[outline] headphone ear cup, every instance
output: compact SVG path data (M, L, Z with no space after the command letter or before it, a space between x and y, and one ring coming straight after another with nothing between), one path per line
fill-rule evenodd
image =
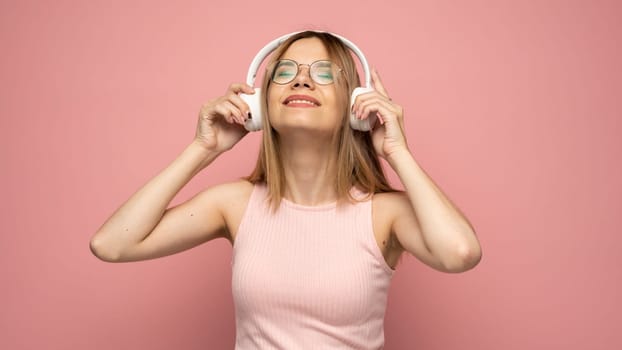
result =
M255 88L255 93L251 95L245 94L239 94L240 98L248 105L251 115L246 121L244 127L249 131L258 131L262 129L261 101L261 88Z
M353 129L363 131L370 131L376 123L377 118L376 113L370 113L366 119L356 119L356 112L351 112L350 116L350 125ZM353 90L351 97L350 104L350 111L351 111L355 101L358 96L364 93L370 92L375 90L373 88L363 87L358 87Z

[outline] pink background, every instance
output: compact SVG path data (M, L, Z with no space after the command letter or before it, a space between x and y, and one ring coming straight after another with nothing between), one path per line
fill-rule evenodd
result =
M0 225L0 349L232 349L234 340L233 306L230 289L230 246L224 239L163 259L127 264L104 264L89 253L88 239L119 204L166 165L191 141L200 104L223 93L230 82L245 80L247 67L257 50L277 35L308 28L334 31L354 41L378 69L392 98L405 107L409 144L418 161L472 220L483 246L483 260L477 268L461 275L438 273L408 256L400 265L391 288L386 321L386 349L622 349L621 257L622 167L621 115L622 7L618 1L352 1L279 2L275 1L71 1L1 1L0 6L0 44L1 216ZM259 134L252 134L198 177L176 197L176 203L209 185L247 175L255 161Z

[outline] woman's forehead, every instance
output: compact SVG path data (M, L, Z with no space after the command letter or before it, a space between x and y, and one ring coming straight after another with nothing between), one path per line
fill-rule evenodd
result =
M309 38L299 39L291 44L281 57L281 59L290 59L302 64L309 64L318 60L330 60L330 56L322 41L318 38L313 37Z

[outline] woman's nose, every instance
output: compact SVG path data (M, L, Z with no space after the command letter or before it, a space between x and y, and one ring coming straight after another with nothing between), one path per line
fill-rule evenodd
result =
M313 88L314 86L313 80L311 79L310 74L310 67L307 65L300 65L299 68L298 73L295 78L293 82L294 82L293 87L301 87Z

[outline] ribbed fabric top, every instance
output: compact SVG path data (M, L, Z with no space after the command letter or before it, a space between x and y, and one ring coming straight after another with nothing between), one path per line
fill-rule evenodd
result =
M255 185L234 242L232 287L236 320L236 350L261 349L382 349L384 342L383 326L388 290L393 271L386 263L374 237L371 216L371 200L339 206L335 203L321 206L303 206L284 199L276 212L270 211L265 185Z

